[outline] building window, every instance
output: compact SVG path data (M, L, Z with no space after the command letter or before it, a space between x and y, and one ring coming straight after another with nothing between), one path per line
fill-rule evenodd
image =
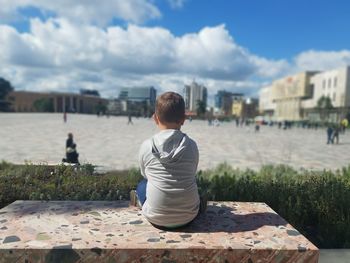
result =
M323 80L323 88L325 91L326 85L326 80Z
M337 93L333 92L333 99L331 100L335 101L336 99L336 94Z
M336 87L337 85L337 77L334 77L334 80L333 87Z
M310 86L310 98L313 98L314 94L314 84L310 84L309 88Z
M331 79L329 79L328 82L328 89L332 88L331 87Z

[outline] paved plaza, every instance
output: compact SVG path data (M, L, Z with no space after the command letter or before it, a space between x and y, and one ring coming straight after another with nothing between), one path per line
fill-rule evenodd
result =
M158 131L151 119L133 118L134 125L127 125L127 117L98 117L94 115L88 115L68 114L68 122L63 124L63 114L39 114L1 113L0 118L0 160L16 163L24 163L24 162L56 164L60 163L65 153L65 142L68 132L72 132L76 143L80 162L104 166L110 169L125 169L138 166L138 151L141 143ZM267 164L287 164L297 168L318 169L336 169L349 165L350 133L340 136L340 145L326 145L326 133L325 129L313 130L295 128L288 130L281 130L276 127L262 127L259 133L255 133L253 127L236 127L234 123L224 123L217 127L210 126L204 121L187 121L182 130L197 142L200 154L199 169L212 168L225 161L234 167L256 169Z

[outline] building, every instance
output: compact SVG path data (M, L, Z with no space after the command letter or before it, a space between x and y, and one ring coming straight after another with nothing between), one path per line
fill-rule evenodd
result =
M70 112L85 113L89 114L98 112L101 107L105 107L109 100L98 97L99 96L84 95L73 93L63 93L53 92L47 93L41 92L19 91L11 91L7 96L7 100L10 104L10 110L16 112Z
M237 118L240 118L242 116L243 108L243 104L244 104L243 100L237 100L233 102L232 103L232 115Z
M333 107L327 114L328 119L332 121L337 122L346 117L350 112L350 66L340 68L319 73L311 77L310 81L313 91L312 97L302 102L303 114L305 119L316 121L321 120L320 112L317 108L318 106L318 102L322 96L330 98Z
M119 100L126 101L126 111L134 115L147 116L151 116L154 112L157 93L155 87L149 86L151 87L137 87L121 88L119 95Z
M234 100L232 103L232 115L237 118L244 119L250 119L256 117L258 113L258 106L259 104L257 99L248 98L246 99Z
M262 88L260 92L260 100L259 109L261 114L265 115L272 116L274 120L280 121L289 120L287 121L309 120L314 121L327 120L337 122L344 118L350 118L350 66L340 68L322 72L304 72L291 76L280 79L275 81L269 86ZM332 104L332 109L323 110L318 107L318 103L321 97L328 97Z
M273 117L274 113L276 109L276 105L273 101L272 92L272 86L266 86L261 89L259 95L259 113L264 116L271 120Z
M127 101L118 99L113 99L108 102L107 109L109 114L116 115L122 115L122 114L127 112Z
M233 109L237 106L240 105L240 101L244 100L243 99L243 94L241 93L236 93L228 92L224 90L219 90L215 96L215 106L222 114L227 116L236 115L237 112L233 113ZM233 104L235 104L235 107L233 107Z
M123 100L136 101L146 101L151 105L155 105L156 97L156 90L154 87L150 86L151 87L136 87L122 88L120 91L119 95L119 99Z
M302 110L302 101L312 97L313 89L310 81L312 76L313 76L318 72L304 72L291 76L289 76L276 80L269 86L262 89L260 93L260 100L259 109L260 113L266 116L267 115L277 121L297 121L303 119Z
M272 93L273 102L276 104L275 112L275 116L276 120L281 121L287 120L290 121L298 121L303 119L302 112L302 101L312 97L313 90L310 81L311 77L317 73L315 72L303 72L298 74L280 79L273 82L271 91Z
M184 95L185 105L186 111L191 112L193 113L197 111L198 100L204 102L206 108L207 104L207 98L208 94L207 93L207 89L205 86L197 84L194 80L190 85L185 85L184 90Z

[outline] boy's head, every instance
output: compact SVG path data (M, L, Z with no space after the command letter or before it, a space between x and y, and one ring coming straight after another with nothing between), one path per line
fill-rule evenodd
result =
M158 126L164 126L164 128L179 128L183 125L185 118L185 104L184 100L180 94L173 92L166 92L159 96L156 101L155 120Z

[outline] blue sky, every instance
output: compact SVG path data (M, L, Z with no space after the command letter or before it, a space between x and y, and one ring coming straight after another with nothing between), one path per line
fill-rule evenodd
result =
M96 1L88 0L71 1L29 0L24 4L21 0L0 0L0 44L3 48L0 52L0 75L8 79L19 89L67 91L76 91L82 88L98 89L104 96L116 96L120 87L128 86L153 85L161 91L166 90L181 91L184 84L195 79L208 87L211 97L220 89L243 92L250 96L257 96L260 88L275 79L286 75L305 70L326 70L350 64L350 35L348 31L350 24L350 1L342 0L329 1L321 0L265 0L106 0L96 5Z
M349 32L350 20L350 1L344 0L327 1L323 0L288 0L284 1L276 0L263 1L259 0L190 0L184 1L183 6L178 8L172 8L165 0L157 0L158 6L163 13L162 18L149 21L144 24L148 26L159 26L167 28L175 35L180 36L187 33L199 31L202 27L224 24L236 41L251 51L260 55L275 59L284 58L291 58L302 51L311 49L326 50L338 50L350 48L350 36ZM38 17L42 19L46 19L55 13L46 11L44 15L38 8L32 7L21 8L21 14L27 17ZM24 32L29 30L28 19L11 23L19 30ZM126 26L126 21L116 19L109 24Z
M323 0L221 0L188 0L182 9L172 10L163 0L161 6L165 13L164 17L158 21L154 21L150 24L163 26L170 29L175 35L181 35L190 32L195 32L206 26L213 26L224 23L231 34L240 45L244 46L254 53L271 58L291 58L298 53L308 49L329 50L337 50L349 48L350 44L349 28L350 24L350 1L344 0L327 1Z

